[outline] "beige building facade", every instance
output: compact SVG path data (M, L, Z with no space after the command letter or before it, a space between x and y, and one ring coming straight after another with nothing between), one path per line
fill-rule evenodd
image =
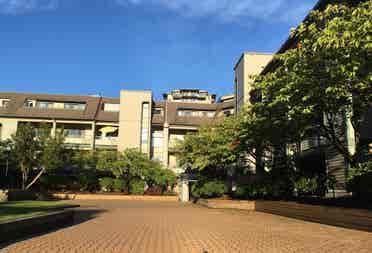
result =
M0 140L8 139L16 132L19 125L23 123L31 123L37 127L43 124L48 124L54 133L62 128L66 133L65 145L71 148L83 150L115 150L122 151L128 148L136 148L147 155L152 159L160 161L167 167L179 174L185 170L177 162L175 145L188 133L196 131L201 125L212 124L219 121L224 117L233 115L235 102L232 95L222 97L217 103L214 95L203 90L193 89L180 89L163 95L164 99L156 102L151 91L144 91L122 90L118 98L114 98L94 96L75 96L23 93L0 93Z
M260 74L266 66L273 58L274 54L268 53L244 52L239 59L234 68L234 76L235 74L234 83L234 87L236 102L235 108L237 112L241 110L243 106L250 103L250 94L254 81L254 77Z

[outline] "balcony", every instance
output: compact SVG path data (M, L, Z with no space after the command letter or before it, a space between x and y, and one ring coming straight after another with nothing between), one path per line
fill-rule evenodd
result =
M100 136L96 136L95 138L95 142L96 146L117 146L119 141L119 138L117 137L111 137L105 136L107 137Z

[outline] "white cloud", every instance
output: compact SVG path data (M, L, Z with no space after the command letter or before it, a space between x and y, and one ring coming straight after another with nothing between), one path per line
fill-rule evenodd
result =
M247 18L253 18L262 20L283 21L297 21L304 17L314 4L316 0L304 0L300 1L296 0L115 0L120 5L125 6L132 5L143 6L147 4L156 6L160 6L185 16L211 16L216 17L224 21L232 21Z
M59 0L0 0L0 14L9 14L14 15L28 13L34 11L40 11L53 10L57 8L59 3Z

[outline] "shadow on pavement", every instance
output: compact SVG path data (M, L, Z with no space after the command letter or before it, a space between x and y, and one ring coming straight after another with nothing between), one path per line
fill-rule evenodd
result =
M74 211L74 218L72 222L68 223L65 224L56 228L45 229L44 227L40 227L40 229L34 228L33 230L33 234L28 236L23 237L15 240L11 240L0 244L0 250L9 246L15 243L41 236L50 233L63 229L74 226L79 225L87 221L91 220L95 218L100 214L104 212L106 212L106 210L102 209L77 209L75 210Z

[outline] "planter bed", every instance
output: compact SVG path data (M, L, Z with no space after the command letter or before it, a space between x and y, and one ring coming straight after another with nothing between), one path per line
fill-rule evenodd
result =
M179 200L178 196L174 195L168 196L170 195L162 195L158 196L154 195L128 195L117 193L79 193L81 192L75 193L68 192L64 193L52 193L51 196L57 199L74 200L140 200L145 201L149 200L160 201L177 201Z
M271 201L259 200L247 201L225 200L218 200L212 199L210 200L198 200L197 203L210 208L232 208L237 209L263 212L273 214L309 221L325 224L368 231L372 232L372 211L368 210L348 208L319 205L312 205L286 201Z

